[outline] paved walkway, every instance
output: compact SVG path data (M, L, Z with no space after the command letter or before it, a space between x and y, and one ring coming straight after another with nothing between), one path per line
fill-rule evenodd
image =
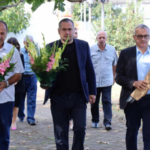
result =
M35 126L29 126L27 122L26 121L23 123L17 122L17 130L15 131L11 131L10 148L10 150L56 150L54 138L53 128L53 124L51 115L50 110L50 104L48 101L46 105L42 105L43 101L43 90L42 92L40 88L40 91L38 91L37 102L37 106L36 113L35 117L37 125ZM100 108L100 116L101 120L100 123L100 127L97 129L93 129L91 126L91 119L90 106L88 103L87 116L87 125L85 143L85 150L125 150L125 130L126 130L123 112L118 109L118 105L114 105L113 108L113 115L112 128L114 128L110 131L106 131L102 123L103 117L103 113ZM142 138L141 131L139 132L138 143L138 150L142 150L143 145L142 144ZM70 150L73 138L73 132L71 129L69 132L69 136Z

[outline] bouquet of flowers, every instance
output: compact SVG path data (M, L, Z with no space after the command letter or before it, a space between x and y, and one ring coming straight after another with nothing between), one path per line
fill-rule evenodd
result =
M0 82L4 81L5 79L5 75L6 77L8 73L13 71L14 67L16 63L10 63L10 61L14 53L14 46L12 50L11 48L11 51L6 55L2 57L4 58L0 58Z
M61 48L58 48L58 44L54 43L52 47L48 46L46 46L44 35L43 36L43 49L42 47L39 51L36 45L27 38L28 46L26 46L26 50L27 49L29 54L31 67L32 69L35 73L39 82L41 87L47 88L52 86L56 78L57 73L61 70L65 70L66 68L64 67L68 66L67 61L67 59L61 59L61 56L66 46L68 39L65 44L63 44Z

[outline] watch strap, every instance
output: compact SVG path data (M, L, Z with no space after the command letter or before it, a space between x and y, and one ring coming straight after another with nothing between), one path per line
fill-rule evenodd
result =
M7 79L6 81L7 87L9 87L9 83Z

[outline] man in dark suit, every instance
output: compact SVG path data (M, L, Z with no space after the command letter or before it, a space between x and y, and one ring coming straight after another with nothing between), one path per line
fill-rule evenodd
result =
M127 48L126 49L121 51L119 59L117 64L116 71L116 82L123 87L122 88L120 99L120 108L124 110L126 118L126 124L127 128L126 135L126 146L127 150L137 150L137 139L138 131L140 127L141 123L141 118L143 122L143 134L144 150L150 150L150 89L147 93L146 96L142 97L139 101L136 101L132 103L127 103L126 101L127 99L135 88L142 90L146 88L148 83L143 80L150 69L150 49L148 45L148 44L150 37L150 31L148 27L146 25L140 24L135 28L135 32L133 36L134 39L136 43L136 46Z
M54 128L55 138L57 150L69 150L68 138L69 124L69 119L71 114L74 124L73 130L74 132L74 138L73 143L72 150L84 150L84 145L83 147L85 135L86 119L86 107L87 109L86 103L89 101L91 104L95 102L96 94L96 84L95 75L92 62L90 57L90 53L89 46L87 42L76 39L74 39L74 24L72 20L68 19L64 19L60 21L59 26L58 32L61 39L55 43L59 43L60 48L65 42L69 35L69 39L65 49L62 55L62 58L68 58L68 66L66 67L66 71L59 72L53 87L46 90L45 99L44 104L50 97L51 101L51 110L54 124ZM49 44L50 48L54 42Z

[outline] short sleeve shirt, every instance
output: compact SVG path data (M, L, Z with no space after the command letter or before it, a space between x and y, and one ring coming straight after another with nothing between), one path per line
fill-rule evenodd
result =
M6 77L5 75L5 80L9 79L12 76L16 73L23 73L24 71L20 56L20 55L17 49L15 49L13 56L10 62L11 63L16 63L14 68L13 71L8 73ZM15 89L14 85L13 84L11 85L7 88L4 89L0 94L0 104L5 103L10 101L14 101ZM11 44L5 43L4 42L4 46L0 49L0 58L4 58L2 57L4 56L8 53L10 52L13 47Z
M91 45L90 51L91 49L91 56L95 72L96 76L96 86L99 87L104 87L111 86L113 83L113 65L114 67L117 63L118 57L116 51L114 47L108 44L106 44L105 49L103 51L99 48L97 44L96 44L92 46Z
M24 61L25 65L24 63L25 67L24 75L28 75L35 74L32 69L31 67L29 54L28 54L27 50L23 47L21 50L21 54L22 53L24 57Z

